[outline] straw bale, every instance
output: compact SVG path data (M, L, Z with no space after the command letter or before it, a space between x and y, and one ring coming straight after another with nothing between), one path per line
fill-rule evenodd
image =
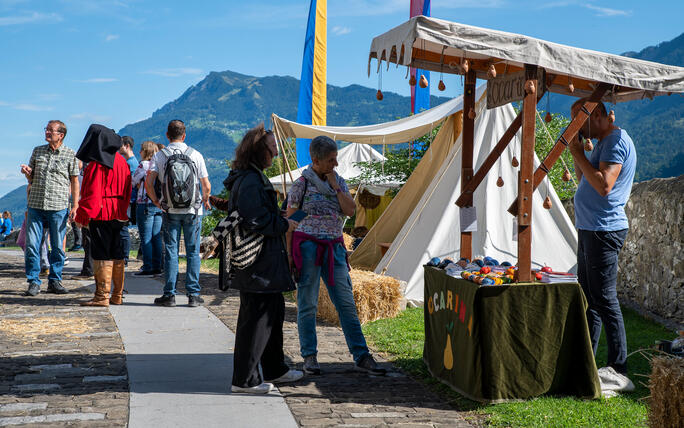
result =
M649 427L674 427L679 428L684 427L684 359L676 357L655 357L651 360L652 370L649 383L650 397Z
M92 328L87 319L82 317L41 317L18 319L5 319L0 322L0 332L8 336L14 336L19 337L27 343L39 341L41 336L56 335L62 335L68 337L76 337L73 335L89 332Z
M353 293L359 319L362 324L382 318L392 318L398 315L402 298L399 281L391 277L375 274L374 272L356 269L352 269L350 273L353 287ZM321 279L318 303L318 316L322 319L333 324L339 325L339 320L336 310L329 297L326 286Z
M344 244L346 249L349 250L353 250L353 243L355 238L350 235L346 233L343 233Z

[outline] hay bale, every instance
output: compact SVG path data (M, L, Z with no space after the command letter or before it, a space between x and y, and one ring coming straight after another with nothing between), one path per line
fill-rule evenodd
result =
M652 370L649 383L650 397L649 427L684 427L684 359L675 357L655 357L651 360Z
M349 250L353 250L353 243L355 238L350 235L346 233L343 233L344 244L346 249Z
M396 317L400 311L400 304L402 297L399 281L391 277L376 274L370 271L352 269L350 273L353 287L353 293L359 319L362 324L379 319ZM321 279L318 303L318 317L333 324L339 325L339 320L336 310L329 297L326 286Z

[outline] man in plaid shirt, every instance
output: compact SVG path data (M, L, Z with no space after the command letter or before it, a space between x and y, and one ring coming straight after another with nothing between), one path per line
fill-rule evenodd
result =
M35 147L33 151L28 165L21 165L21 172L26 176L29 183L28 198L28 210L26 231L25 271L29 285L26 295L35 297L40 291L40 247L44 226L48 226L51 249L49 258L50 266L47 291L58 294L64 294L68 292L61 284L65 254L62 248L62 244L66 231L67 221L73 217L78 205L79 186L78 179L79 170L78 163L73 150L63 145L67 130L63 122L56 120L51 120L45 129L45 139L48 144ZM71 216L68 207L71 194Z

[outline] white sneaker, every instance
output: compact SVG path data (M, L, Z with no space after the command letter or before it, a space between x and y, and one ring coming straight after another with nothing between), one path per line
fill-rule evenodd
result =
M608 366L598 369L599 378L602 392L609 391L630 392L635 390L635 386L631 380L626 376L616 372L614 368Z
M63 264L63 266L67 266L69 263L70 262L69 257L65 257Z
M275 383L283 383L294 382L299 380L303 378L304 374L303 372L295 369L291 369L281 376L275 379L271 380L266 380L266 382Z
M231 391L234 393L257 394L267 394L273 389L274 385L271 383L262 382L261 384L251 387L240 387L233 385L231 387Z

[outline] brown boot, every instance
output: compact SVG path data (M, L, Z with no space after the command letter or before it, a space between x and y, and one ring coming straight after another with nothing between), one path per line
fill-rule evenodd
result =
M113 262L110 260L105 261L101 260L93 260L95 272L96 289L94 297L92 300L80 303L83 306L109 306L109 296L112 274Z
M112 277L113 287L109 303L113 305L122 305L122 295L124 286L125 272L125 264L124 260L114 260L113 264Z

